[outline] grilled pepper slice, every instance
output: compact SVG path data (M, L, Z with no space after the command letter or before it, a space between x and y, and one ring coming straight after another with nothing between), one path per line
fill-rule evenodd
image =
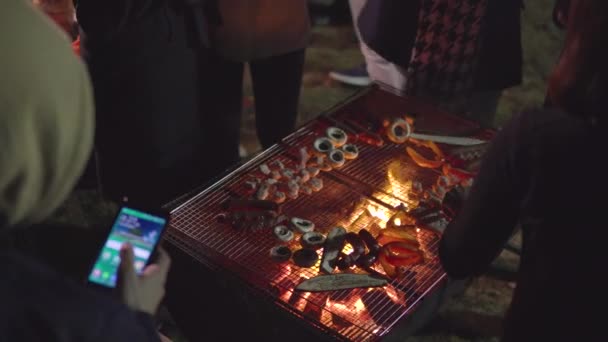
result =
M410 157L414 160L415 163L421 167L426 168L430 168L435 169L441 167L444 163L444 154L434 142L430 141L425 142L412 139L409 140L419 146L423 146L431 149L435 155L433 159L429 159L424 157L411 147L406 147L406 151Z
M392 242L382 247L378 259L386 273L389 277L394 278L399 276L405 274L408 267L418 264L424 261L424 257L421 251L407 243L401 242Z

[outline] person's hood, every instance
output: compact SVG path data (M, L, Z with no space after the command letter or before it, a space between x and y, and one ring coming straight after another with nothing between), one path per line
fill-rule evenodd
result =
M93 142L94 120L94 108L90 81L84 65L72 52L68 39L50 20L24 0L6 0L0 12L0 45L2 49L0 56L0 227L31 224L44 220L64 201L79 178L90 155Z

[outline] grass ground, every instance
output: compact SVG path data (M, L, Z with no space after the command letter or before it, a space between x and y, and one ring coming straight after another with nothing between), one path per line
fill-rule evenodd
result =
M499 333L497 325L509 304L513 289L513 284L490 276L483 276L474 280L463 295L449 302L441 311L441 319L422 335L410 337L409 341L439 342L474 341L495 341ZM329 71L358 65L362 60L352 28L348 26L315 26L311 44L307 51L307 55L299 115L300 122L306 121L351 95L359 89L345 87L330 81L327 75ZM524 80L521 86L505 91L499 106L498 123L503 122L513 113L528 107L541 104L544 98L546 77L558 55L562 35L552 26L550 12L554 0L535 0L526 2L522 26L524 53ZM52 220L57 220L83 224L88 226L105 221L114 209L111 205L101 202L94 192L78 192L73 194ZM254 125L254 113L246 112L243 122L242 135L243 145L250 154L259 150L259 145L255 136ZM517 257L505 251L496 262L498 268L512 270L517 266ZM251 93L247 84L246 93Z

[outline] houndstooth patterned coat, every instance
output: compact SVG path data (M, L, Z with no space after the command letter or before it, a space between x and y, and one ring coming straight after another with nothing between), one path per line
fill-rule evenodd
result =
M480 30L486 10L487 0L422 0L419 16L419 23L411 59L407 69L407 84L406 93L410 95L430 97L436 100L447 99L470 94L473 88L474 70L477 59L480 42Z

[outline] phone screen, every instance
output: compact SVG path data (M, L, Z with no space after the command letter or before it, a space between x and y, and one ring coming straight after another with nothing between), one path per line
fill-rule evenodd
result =
M134 269L139 273L142 271L152 254L164 228L167 222L165 218L147 213L134 209L126 207L122 207L113 225L110 233L89 275L88 280L93 283L113 288L116 284L116 278L118 267L120 263L120 250L122 245L127 242L132 245L135 259Z

